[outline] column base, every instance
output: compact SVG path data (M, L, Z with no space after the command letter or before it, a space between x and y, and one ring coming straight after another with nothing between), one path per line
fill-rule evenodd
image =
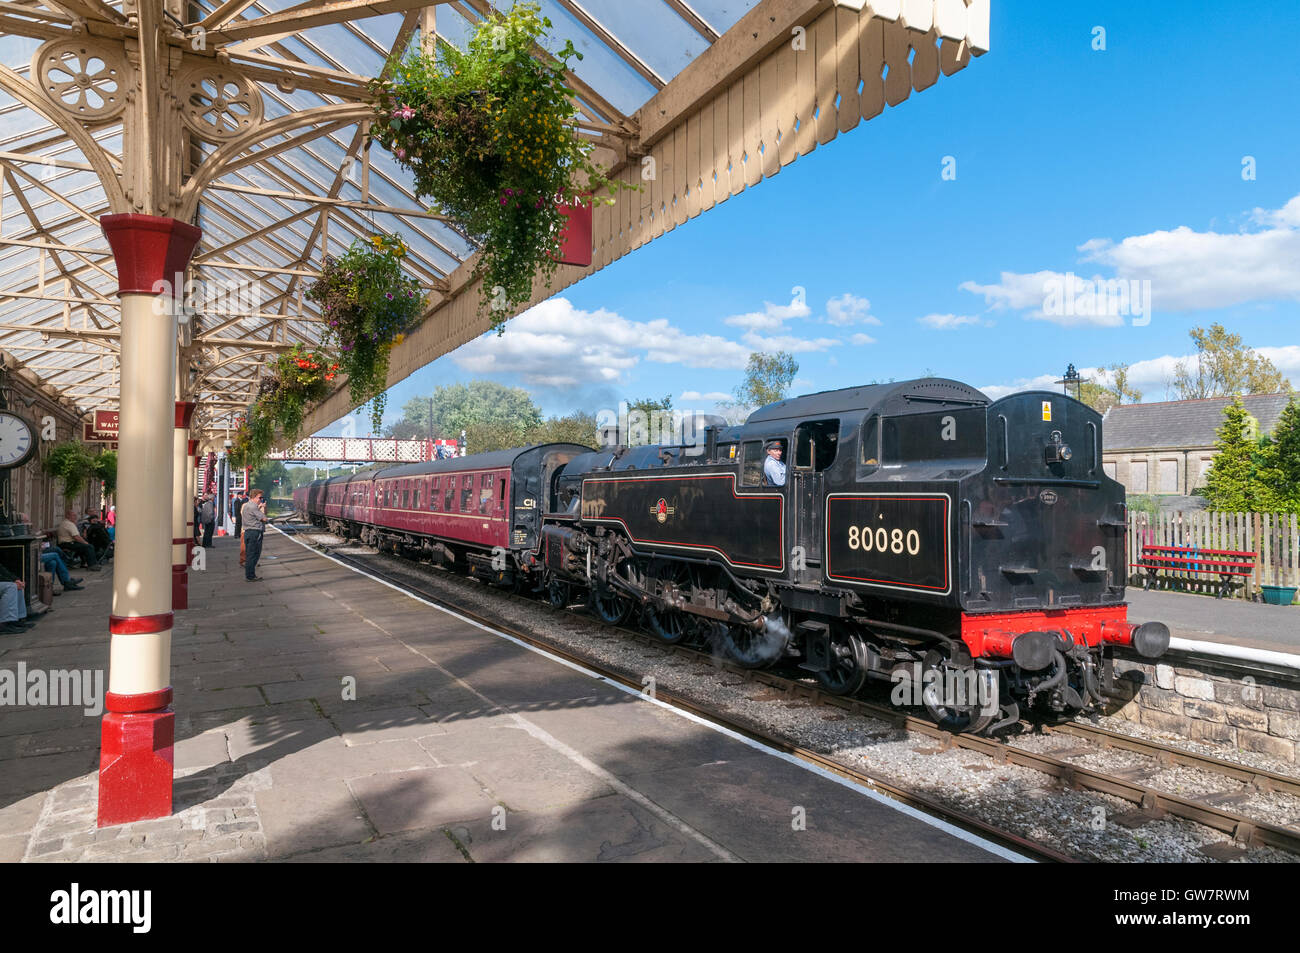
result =
M172 566L172 610L184 610L188 608L188 580L187 565L182 564Z
M158 711L124 713L107 712L102 720L97 827L102 827L167 816L172 813L173 798L175 712L169 707Z

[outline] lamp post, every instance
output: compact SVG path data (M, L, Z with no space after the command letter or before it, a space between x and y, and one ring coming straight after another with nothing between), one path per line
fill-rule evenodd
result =
M1057 385L1063 385L1063 392L1070 397L1070 387L1074 386L1074 393L1072 396L1076 399L1080 399L1082 379L1080 374L1073 363L1068 366L1063 378L1055 382Z

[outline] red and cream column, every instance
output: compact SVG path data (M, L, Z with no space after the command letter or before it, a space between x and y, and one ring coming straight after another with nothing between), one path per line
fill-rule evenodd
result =
M106 215L100 220L116 262L121 306L119 459L115 555L109 677L102 724L98 817L100 827L171 814L172 806L174 723L170 669L172 617L172 548L174 511L175 393L177 337L173 295L183 290L185 269L201 234L198 228L175 219L136 214Z
M193 517L192 492L187 490L187 481L191 457L189 434L196 405L194 402L176 401L173 443L172 516L172 610L188 609L188 575L193 539L192 521Z

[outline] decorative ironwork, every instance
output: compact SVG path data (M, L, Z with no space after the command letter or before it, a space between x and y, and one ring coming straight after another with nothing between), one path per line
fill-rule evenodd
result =
M180 78L176 91L181 104L181 114L187 126L198 136L208 141L228 141L259 124L264 114L263 100L253 83L239 73L231 69L204 66L191 71Z
M124 110L126 102L126 88L131 82L129 69L118 47L84 38L50 41L37 51L33 61L33 73L50 99L70 114L87 123L112 119Z

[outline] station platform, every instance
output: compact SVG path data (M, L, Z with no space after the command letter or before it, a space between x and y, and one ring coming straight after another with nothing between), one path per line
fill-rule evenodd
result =
M1297 656L1296 667L1300 669L1300 606L1276 606L1235 599L1216 599L1212 596L1168 591L1146 591L1138 587L1128 587L1125 596L1130 605L1129 620L1135 622L1162 621L1170 627L1172 636L1177 639ZM1212 645L1202 650L1213 653Z
M266 541L262 582L245 583L233 539L217 539L204 572L190 573L190 609L177 613L172 655L177 724L174 815L100 830L95 828L99 719L76 707L26 707L0 711L0 861L952 861L990 861L1011 857L1000 848L705 724L361 575L272 531ZM57 596L55 610L26 634L0 637L0 669L106 669L110 573L89 574L87 590Z

